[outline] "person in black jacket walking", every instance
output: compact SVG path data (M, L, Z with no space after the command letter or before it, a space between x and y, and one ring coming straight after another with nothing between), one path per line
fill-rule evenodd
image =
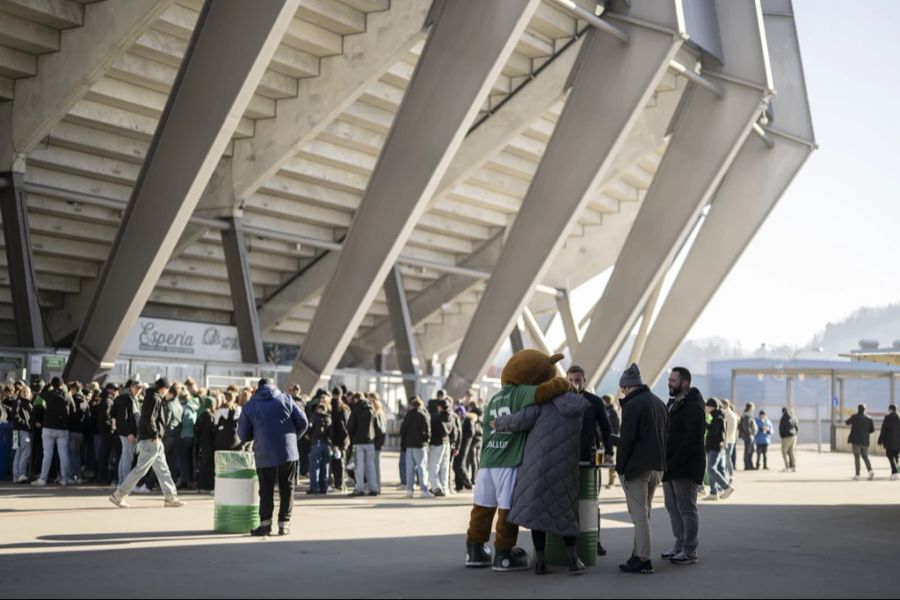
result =
M59 455L60 467L60 481L63 486L68 485L72 476L71 471L68 446L70 419L75 412L75 405L73 399L66 391L59 377L54 377L51 381L50 387L43 396L46 406L42 423L43 449L43 460L40 477L31 484L39 487L46 486L52 464L55 449Z
M867 407L863 404L859 404L857 413L849 418L846 423L851 429L848 440L852 447L854 457L855 471L854 480L860 480L860 457L865 462L868 472L868 479L873 480L875 476L868 453L870 443L871 435L875 431L874 422L866 413Z
M728 482L726 455L726 432L725 416L718 401L714 398L710 398L706 403L706 411L711 417L707 432L705 447L707 455L707 466L710 483L710 495L704 499L708 501L714 501L730 497L734 493L734 488Z
M406 476L407 498L413 498L416 480L418 479L420 485L422 498L429 498L434 497L429 490L426 472L426 452L429 444L431 433L431 427L429 415L425 411L421 400L416 397L410 403L409 409L401 425L400 431L401 451L406 454Z
M891 481L897 481L900 477L900 444L900 416L897 411L897 406L892 404L889 407L888 413L883 421L877 444L884 448L891 467Z
M662 554L662 558L681 565L696 564L700 520L697 506L698 494L703 482L706 460L704 445L704 437L706 426L704 403L700 390L691 386L692 378L690 371L683 367L674 367L669 376L668 383L670 398L668 405L669 418L666 457L666 469L663 479L665 505L671 521L675 544L671 550Z
M164 507L176 508L183 506L183 502L178 499L176 487L166 462L164 446L162 440L165 430L164 404L171 399L172 389L167 379L161 377L155 383L152 389L148 390L142 403L140 420L138 425L139 449L138 464L127 476L109 498L110 502L121 508L128 508L126 498L134 489L137 484L152 468L156 475L165 496Z
M626 497L628 509L634 524L634 548L631 558L619 567L623 572L649 574L654 572L651 561L651 536L650 513L655 492L661 482L666 463L666 448L668 417L664 403L643 383L637 364L632 364L619 379L622 392L622 421L616 469L621 478Z

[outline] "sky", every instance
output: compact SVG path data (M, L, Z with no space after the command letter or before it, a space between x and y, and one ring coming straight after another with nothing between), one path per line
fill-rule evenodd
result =
M701 339L715 336L738 342L747 350L763 344L803 347L829 322L839 321L861 306L883 306L900 300L900 73L900 0L867 0L850 3L831 0L793 0L818 150L814 152L688 335L688 339ZM579 290L586 301L606 284L603 274Z

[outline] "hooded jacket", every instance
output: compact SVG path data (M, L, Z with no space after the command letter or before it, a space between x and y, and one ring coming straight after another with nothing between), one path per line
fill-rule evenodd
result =
M308 427L307 417L290 396L280 391L271 384L258 389L244 408L240 416L238 426L238 435L243 443L252 442L257 468L268 468L299 460L298 437L303 435Z

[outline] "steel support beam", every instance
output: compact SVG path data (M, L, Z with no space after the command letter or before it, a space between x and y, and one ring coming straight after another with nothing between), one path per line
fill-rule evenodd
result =
M536 286L545 276L579 216L606 175L682 44L677 19L665 20L671 13L672 2L660 2L653 22L667 31L627 24L623 26L632 38L627 46L617 39L595 30L590 31L570 79L572 88L532 182L507 238L500 258L468 329L447 383L448 393L452 396L461 394L480 378L495 355L518 315L522 313Z
M685 94L673 128L673 136L646 196L574 360L586 370L589 386L594 386L608 369L647 302L699 218L702 208L708 203L771 96L772 86L760 6L753 0L718 0L715 5L719 20L726 63L722 65L704 56L705 75L718 81L725 89L724 97L692 84Z
M265 358L255 299L252 284L241 217L232 217L227 219L229 228L221 233L226 266L234 310L234 321L237 328L242 360L246 364L261 364L265 362Z
M449 166L465 135L538 5L540 0L506 0L502 2L445 2L440 4L426 43L376 166L347 236L333 276L323 295L291 374L291 380L307 389L315 387L323 376L329 376L347 348L358 327ZM428 136L422 136L423 127L428 129Z
M420 363L415 335L401 273L399 267L395 266L390 271L384 283L384 290L387 302L395 342L394 346L396 355L401 371L404 376L404 385L408 401L417 395L417 380L419 376L419 367Z
M149 25L157 19L174 0L130 0L126 2L106 2L89 4L84 6L84 25L61 33L61 51L40 56L36 76L18 80L15 85L15 99L0 105L0 170L10 169L16 161L35 148L90 87L102 77L117 58L126 52Z
M44 348L44 340L41 311L35 275L24 185L24 174L17 172L7 172L0 175L0 214L2 218L8 277L11 290L14 321L17 339L20 346L28 348Z
M138 179L65 369L65 378L88 381L111 365L149 297L233 133L298 6L300 0L267 0L254 2L205 2Z
M579 38L569 47L561 52L530 81L473 131L468 134L435 192L432 205L442 199L457 185L463 182L513 139L547 111L563 94L566 80L583 42L583 38ZM305 269L265 301L260 310L261 325L266 332L304 304L322 292L337 264L337 255L331 251L320 258L321 264L313 270ZM468 290L482 278L449 274L428 288L431 301L426 303L423 297L426 292L419 294L411 304L414 325L438 311L442 306ZM389 320L385 319L373 330L351 344L353 356L350 362L355 362L382 351L391 341ZM459 266L492 272L500 251L493 252L496 236L469 258L461 262ZM434 289L449 290L451 294L433 294Z
M662 307L649 337L641 368L648 381L655 381L664 371L666 365L779 200L811 153L815 143L803 73L798 39L789 2L774 3L764 2L766 35L770 54L773 58L773 79L778 89L777 104L773 125L791 137L773 135L774 145L770 147L763 139L754 135L747 138L716 195L710 209Z

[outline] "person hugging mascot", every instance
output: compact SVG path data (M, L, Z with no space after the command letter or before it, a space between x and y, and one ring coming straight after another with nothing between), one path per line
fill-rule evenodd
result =
M538 350L528 349L515 353L504 366L501 376L502 389L492 397L484 411L483 420L483 444L480 464L475 483L474 502L467 533L465 567L482 568L492 566L493 570L503 572L529 569L528 554L516 545L519 527L507 521L516 482L518 467L522 463L527 432L511 433L495 432L492 427L494 419L500 416L516 413L530 404L543 404L570 390L569 380L559 375L556 364L564 358L562 354L548 355ZM497 517L494 557L488 545L495 513Z

